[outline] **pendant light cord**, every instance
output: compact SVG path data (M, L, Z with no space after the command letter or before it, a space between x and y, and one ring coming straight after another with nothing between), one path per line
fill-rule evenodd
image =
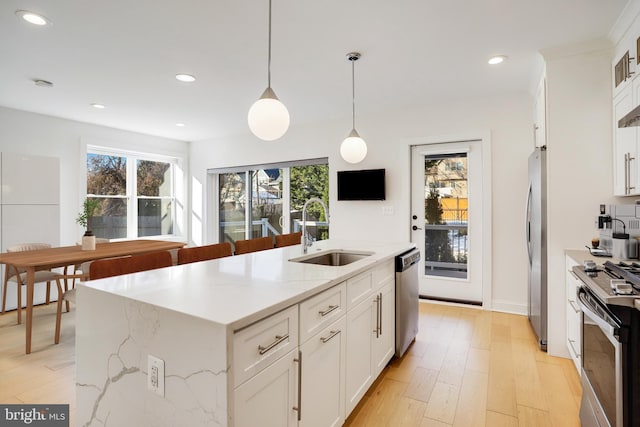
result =
M270 86L271 79L271 69L270 71L271 65L271 22L272 18L271 17L272 1L270 0L269 1L268 25L268 86L270 89L271 85Z
M352 122L353 128L355 131L355 77L355 64L354 64L356 59L350 58L350 60L352 64Z

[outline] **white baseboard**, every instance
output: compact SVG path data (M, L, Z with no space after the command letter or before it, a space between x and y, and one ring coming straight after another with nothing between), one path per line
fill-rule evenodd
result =
M527 305L517 304L511 302L503 301L498 301L494 300L492 303L491 311L503 312L513 314L524 315L528 315L528 309Z

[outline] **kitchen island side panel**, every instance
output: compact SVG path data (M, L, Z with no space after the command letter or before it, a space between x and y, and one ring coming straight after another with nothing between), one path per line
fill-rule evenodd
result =
M77 287L76 354L76 393L77 397L76 426L108 425L129 426L153 425L158 426L227 426L227 382L228 368L224 327L208 321L85 287ZM148 354L164 360L165 378L165 395L162 397L147 389Z

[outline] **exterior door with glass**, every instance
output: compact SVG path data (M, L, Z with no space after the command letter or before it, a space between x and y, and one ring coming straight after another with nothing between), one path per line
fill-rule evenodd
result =
M482 140L421 145L412 147L411 232L412 240L421 251L420 292L421 297L453 301L482 303L483 289L482 259L483 237L483 211Z

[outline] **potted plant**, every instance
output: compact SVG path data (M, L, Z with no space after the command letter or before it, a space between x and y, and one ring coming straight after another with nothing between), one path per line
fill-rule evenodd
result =
M85 228L85 232L82 238L82 250L95 250L95 241L96 239L92 231L88 228L88 224L91 217L92 217L95 210L101 202L97 199L84 198L83 207L76 218L76 222L80 225Z

